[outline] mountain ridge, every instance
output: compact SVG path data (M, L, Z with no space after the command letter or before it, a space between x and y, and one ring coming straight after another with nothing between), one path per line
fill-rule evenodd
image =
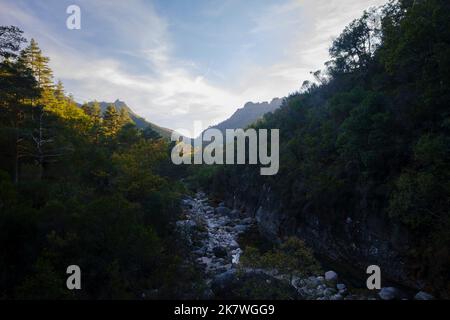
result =
M215 125L208 128L209 129L218 129L224 133L226 129L244 129L260 120L266 113L271 113L280 108L283 101L283 99L279 98L275 98L268 102L269 101L255 103L253 102L247 102L243 107L236 110L231 117Z

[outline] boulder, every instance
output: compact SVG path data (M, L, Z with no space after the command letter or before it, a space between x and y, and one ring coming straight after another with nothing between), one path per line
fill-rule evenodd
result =
M337 282L338 278L338 274L336 272L332 271L327 271L324 276L325 277L325 281L329 283L335 284Z
M317 279L320 283L324 283L325 282L325 278L322 276L318 276Z
M217 246L213 248L213 252L215 256L219 258L223 258L227 257L228 254L226 249L225 248L220 246Z
M335 289L330 288L326 288L323 292L323 294L324 296L329 298L337 293Z
M247 230L247 226L243 225L237 225L232 229L236 232L239 233L243 233Z
M327 286L323 284L319 284L321 285L318 285L316 289L321 291L325 291L323 290L327 289Z
M223 207L219 207L215 209L215 213L219 215L226 216L230 214L231 210L228 208L221 206Z
M304 282L305 284L308 289L314 289L318 287L321 284L319 280L317 280L317 278L312 276L307 279L304 280Z
M336 287L339 291L344 290L346 290L346 285L341 283L340 283L336 285Z
M340 294L336 294L332 296L331 295L330 300L332 300L336 301L343 300L343 296Z
M210 206L205 206L204 209L205 213L213 212L214 210L214 208Z
M417 293L414 298L416 300L432 300L435 298L432 295L427 293L423 291L421 291Z
M181 201L181 205L185 207L193 207L195 203L196 202L191 199L184 199Z
M247 224L252 224L252 218L244 218L241 222L243 223L241 224L245 224L249 225Z
M399 291L397 288L391 287L383 287L378 294L381 299L384 300L393 300L398 298L399 296Z
M233 219L238 219L240 216L240 211L236 210L232 210L229 214L229 217Z
M176 222L177 227L183 229L191 229L196 227L197 225L197 223L193 220L181 220Z

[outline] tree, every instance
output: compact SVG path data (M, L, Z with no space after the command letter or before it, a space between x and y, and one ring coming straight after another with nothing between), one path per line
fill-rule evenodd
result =
M154 130L153 130L151 126L149 126L144 129L142 134L145 139L152 140L160 139L162 137Z
M22 35L23 31L18 28L14 26L0 26L0 57L3 59L8 59L17 57L17 53L20 49L21 45L26 42L25 38Z
M105 136L115 136L120 128L120 116L117 111L115 106L111 103L106 109L103 118L103 131Z
M100 104L96 101L89 103L84 103L81 108L85 113L87 115L92 118L101 118L101 111Z
M24 148L27 136L27 129L25 125L32 114L32 110L30 102L38 98L40 93L38 89L36 81L31 70L24 65L21 60L17 61L17 53L25 40L22 36L22 31L15 27L0 27L0 55L2 59L0 62L0 121L2 136L1 142L2 146L0 153L7 158L7 162L12 164L13 170L13 178L16 183L19 181L20 164L25 156Z
M48 65L49 61L49 58L44 56L36 41L32 39L29 46L22 51L19 58L22 64L26 66L31 69L38 83L38 86L42 89L54 88L53 79L53 75L52 71Z
M158 292L155 296L172 297L186 295L186 290L180 293L180 283L185 283L189 291L195 271L186 270L186 249L171 231L178 208L178 185L162 172L162 162L170 164L167 144L162 140L153 141L142 138L142 132L130 122L126 112L119 112L111 105L105 113L104 130L112 137L104 144L97 143L96 135L101 135L100 127L103 123L100 106L96 103L79 108L72 97L65 94L62 82L53 87L50 68L35 42L20 54L19 59L15 55L20 49L20 29L0 27L0 244L0 299L64 299L141 298L143 293ZM69 292L65 289L64 269L75 262L93 271L85 274L87 284L82 290ZM46 290L43 296L39 288Z
M39 169L38 179L42 179L44 167L49 161L54 162L61 154L55 148L55 134L54 125L55 117L49 112L54 112L60 108L59 104L65 101L58 101L55 95L52 71L48 65L50 59L44 56L36 41L32 39L29 46L22 50L18 59L19 63L30 70L35 78L40 92L39 98L31 100L32 107L28 133L29 138L24 151L26 156L34 160ZM63 94L63 89L59 86L60 94Z
M119 112L119 127L121 128L127 124L133 123L133 122L130 116L128 111L124 108L121 108Z
M332 58L332 71L336 73L347 73L368 66L381 42L380 31L381 33L381 17L378 9L372 9L368 11L365 11L362 17L353 21L333 43L330 49L330 54Z
M58 102L64 102L66 99L65 93L64 86L61 80L58 80L57 84L54 91L54 95Z

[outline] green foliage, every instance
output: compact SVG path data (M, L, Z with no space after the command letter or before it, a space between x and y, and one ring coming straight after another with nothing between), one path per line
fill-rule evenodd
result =
M341 233L347 216L357 216L364 224L369 214L400 230L406 230L411 251L403 252L413 275L429 284L444 296L449 296L450 280L447 271L450 266L449 254L442 253L450 248L450 186L450 158L449 154L450 116L449 110L450 92L450 2L443 0L409 1L392 1L382 8L369 11L349 25L333 44L330 51L332 58L325 73L315 72L318 84L306 84L302 92L293 94L285 100L281 108L256 124L256 128L280 128L280 173L273 177L261 177L257 169L250 166L218 170L208 186L215 186L214 191L235 195L244 192L245 198L257 201L264 190L270 189L273 197L281 202L285 214L291 219L302 219L307 215L315 215L325 228L330 228L330 232Z
M179 242L172 231L182 189L173 179L168 144L147 131L143 132L135 127L126 111L117 112L111 105L102 117L99 105L95 103L78 107L71 97L65 96L63 83L53 84L52 73L48 65L49 59L44 56L35 41L16 55L24 41L21 31L13 27L0 27L0 133L0 245L0 297L10 299L126 299L168 297L178 297L193 290L190 281L199 281L196 270L186 267L184 244ZM73 292L66 289L66 268L73 264L80 265L82 272L82 290Z
M321 269L320 265L314 256L311 250L306 246L304 242L294 237L290 237L280 245L273 249L261 254L258 249L251 247L246 248L242 257L242 262L243 266L249 267L266 269L270 270L275 269L281 273L293 276L298 275L307 276L320 273Z
M332 46L330 49L330 54L333 59L332 64L333 66L331 71L334 73L341 73L352 72L361 68L367 68L373 57L374 54L380 43L380 22L380 12L376 9L371 9L373 10L365 11L362 17L353 21L350 25L346 27L340 36L334 41Z
M406 169L399 177L396 182L396 187L393 193L390 202L389 211L393 217L399 217L402 221L413 229L422 232L428 232L439 227L442 223L447 221L448 217L448 207L450 203L450 169L448 165L450 161L450 141L449 137L441 136L435 136L426 134L420 138L414 148L414 160L410 168Z

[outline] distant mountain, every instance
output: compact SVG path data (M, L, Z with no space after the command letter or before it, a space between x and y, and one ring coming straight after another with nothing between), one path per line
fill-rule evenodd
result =
M265 113L273 112L281 106L283 99L276 98L269 102L256 103L250 102L246 103L244 107L239 109L228 119L216 125L209 128L220 129L223 133L227 129L237 129L241 128L244 129L257 121L262 118Z
M169 129L161 127L157 125L147 121L143 118L135 113L125 102L118 100L114 102L99 102L103 114L107 107L111 104L115 106L117 111L124 109L129 113L130 117L134 122L138 128L143 129L147 128L149 126L162 137L165 138L170 139L173 131ZM89 102L89 104L93 104L95 102Z

